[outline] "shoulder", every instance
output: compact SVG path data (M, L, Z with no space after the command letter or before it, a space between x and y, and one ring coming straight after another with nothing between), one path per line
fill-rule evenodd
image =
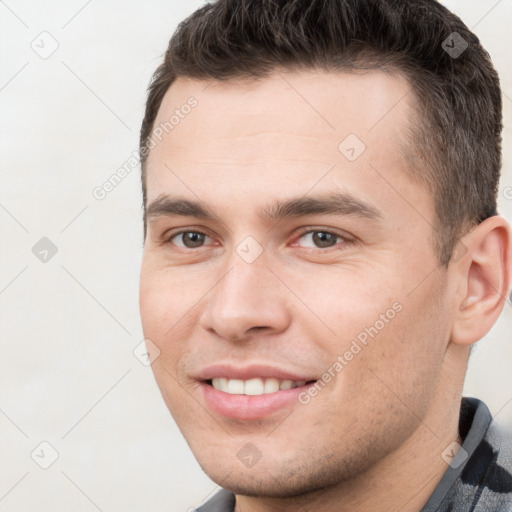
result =
M492 417L481 439L470 456L460 476L458 484L459 491L469 499L466 504L471 512L489 511L512 512L512 428L501 425Z
M194 512L234 512L235 502L235 496L230 492L224 489L221 489L211 498L205 503L196 509L194 509Z

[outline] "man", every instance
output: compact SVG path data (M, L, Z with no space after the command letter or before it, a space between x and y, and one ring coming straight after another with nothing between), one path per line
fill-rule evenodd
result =
M499 317L511 287L512 255L511 226L495 209L501 162L501 103L498 76L475 35L457 18L434 0L220 0L203 6L180 25L151 84L141 135L145 237L140 289L141 317L149 350L159 354L152 366L164 400L202 468L223 490L197 510L250 512L291 511L512 511L512 436L497 425L480 400L461 397L471 346L487 333Z

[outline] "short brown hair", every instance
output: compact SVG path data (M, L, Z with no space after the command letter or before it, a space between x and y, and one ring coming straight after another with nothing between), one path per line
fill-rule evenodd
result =
M277 69L319 69L329 71L367 69L381 69L400 73L408 80L414 93L417 118L410 137L410 147L406 148L412 174L422 182L433 195L435 207L435 224L433 228L433 246L440 263L447 266L454 252L455 244L466 229L495 214L501 164L502 101L498 76L487 53L477 38L460 19L435 0L219 0L203 6L181 23L171 39L163 62L157 69L150 84L140 138L144 211L147 205L146 182L146 162L153 125L165 93L178 77L223 80L266 77ZM146 233L146 217L144 213L144 237Z

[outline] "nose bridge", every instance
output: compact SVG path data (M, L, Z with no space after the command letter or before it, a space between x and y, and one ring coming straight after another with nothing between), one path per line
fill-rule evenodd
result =
M284 329L289 321L288 313L274 276L267 267L267 260L262 252L255 259L253 249L242 242L232 253L227 261L221 278L213 288L207 298L207 304L202 314L200 322L203 328L216 331L220 336L231 339L240 339L245 337L248 330L255 327L276 330Z
M257 304L261 304L261 300L265 297L270 300L270 294L272 291L269 286L269 282L271 274L266 265L265 258L262 256L251 262L244 260L235 250L227 263L228 270L223 279L219 282L214 294L216 299L216 306L219 312L226 317L235 316L240 315L244 310L248 311Z

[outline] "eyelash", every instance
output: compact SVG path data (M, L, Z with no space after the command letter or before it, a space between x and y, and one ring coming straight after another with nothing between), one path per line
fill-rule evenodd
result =
M296 241L300 240L304 235L311 233L324 233L332 235L337 238L342 240L343 245L352 245L355 243L355 239L334 230L307 227L299 230L299 232L294 236ZM170 234L172 235L165 236L164 243L169 244L173 244L172 239L186 233L191 233L203 235L212 238L206 233L199 230L187 229ZM333 246L325 248L315 247L317 248L309 247L302 247L303 250L310 251L316 251L327 252L331 250L343 250L336 247L341 244L339 242ZM179 250L183 250L188 252L194 250L194 248L182 248L178 246ZM201 246L196 249L202 249L206 246Z

